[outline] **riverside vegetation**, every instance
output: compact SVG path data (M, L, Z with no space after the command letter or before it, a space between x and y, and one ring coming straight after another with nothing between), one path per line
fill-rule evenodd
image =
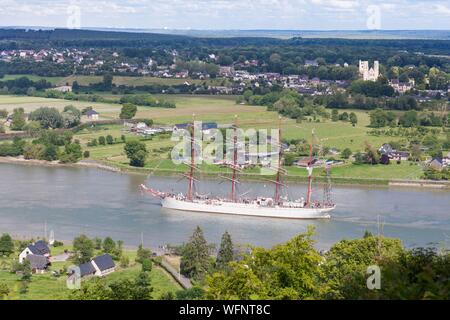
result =
M314 247L314 230L310 229L286 242L269 249L233 243L231 235L226 232L222 237L219 248L207 242L198 226L188 241L182 245L167 245L173 256L181 257L175 263L182 274L191 279L193 288L177 291L177 286L158 269L158 258L154 259L153 267L150 261L151 251L141 247L136 251L127 251L120 249L122 244L109 238L92 240L83 235L74 239L73 247L54 248L54 251L71 250L73 262L86 261L97 252L109 252L119 263L118 271L102 279L83 280L82 289L71 292L64 287L64 268L66 264L56 263L52 266L53 275L32 275L21 266L17 266L11 256L19 251L13 249L23 247L24 243L15 242L5 233L0 239L1 266L0 275L0 298L15 299L56 299L66 298L86 300L143 299L187 300L284 299L450 299L450 288L448 280L450 269L450 255L447 250L430 247L405 249L400 240L381 236L375 236L367 231L361 239L344 240L337 242L327 252L319 252ZM367 289L368 266L379 266L381 271L381 288L375 290ZM21 276L9 273L21 269Z

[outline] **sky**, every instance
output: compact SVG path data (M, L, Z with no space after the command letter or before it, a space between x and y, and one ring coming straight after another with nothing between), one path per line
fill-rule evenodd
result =
M393 30L450 29L450 0L383 0L379 1L367 0L127 0L0 0L0 26L27 26L83 28L174 29L226 30L231 29L338 30L354 30L377 29Z

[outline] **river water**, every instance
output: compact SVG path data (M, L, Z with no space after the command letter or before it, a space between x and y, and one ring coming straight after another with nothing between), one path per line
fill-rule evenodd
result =
M155 247L169 243L178 244L186 241L197 225L202 228L208 241L219 243L222 233L228 230L236 243L248 243L268 247L287 240L296 234L304 232L309 224L316 227L317 248L326 249L339 240L361 237L365 230L402 239L407 247L431 245L450 246L450 192L441 190L425 190L409 188L347 187L333 187L333 196L337 206L331 220L290 220L180 212L162 209L153 198L142 195L138 187L143 182L164 190L185 191L186 183L174 178L122 174L86 168L57 168L0 164L0 232L9 232L15 236L30 237L42 237L45 231L53 230L56 239L69 240L82 233L92 236L110 236L117 240L124 240L126 245L138 245L143 234L144 245ZM199 187L198 192L226 195L229 190L228 182L204 181ZM267 186L262 183L243 183L239 191L253 194L272 195L272 186ZM305 194L306 187L300 184L289 186L289 194L299 197ZM322 191L318 186L315 194L318 199L322 199Z

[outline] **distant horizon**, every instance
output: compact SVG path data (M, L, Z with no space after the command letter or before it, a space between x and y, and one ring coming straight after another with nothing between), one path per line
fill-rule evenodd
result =
M446 29L442 29L438 28L434 29L430 28L416 29L316 29L276 28L216 28L212 29L200 28L168 28L164 27L156 28L158 27L150 28L126 27L90 27L70 28L58 26L45 26L13 25L0 25L0 29L6 29L10 28L19 29L49 29L86 30L97 30L101 29L106 30L163 30L170 31L168 30L183 31L297 31L320 32L374 32L386 32L393 31L397 32L408 31L450 31L450 28Z
M154 29L177 30L293 30L316 31L373 30L450 30L450 3L444 0L383 0L379 1L371 0L254 0L250 1L228 0L131 0L127 1L119 0L100 1L86 0L9 0L3 2L0 8L1 24L5 26L41 26L41 28L81 27L88 28L135 29L150 30Z

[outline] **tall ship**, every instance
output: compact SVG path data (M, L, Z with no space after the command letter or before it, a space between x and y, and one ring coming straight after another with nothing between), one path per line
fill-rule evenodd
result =
M327 169L328 182L324 185L324 196L322 201L312 201L313 143L310 144L309 161L306 169L308 173L308 185L306 198L291 200L282 195L282 189L287 187L282 181L283 176L287 174L286 170L282 168L283 160L283 148L281 144L281 127L279 127L279 148L278 164L274 169L276 173L276 180L268 180L274 184L274 197L257 197L251 198L238 195L237 186L240 182L238 177L241 170L237 162L238 158L237 124L234 125L232 162L228 165L232 171L230 177L221 177L231 182L231 192L229 197L218 197L207 195L202 195L195 192L195 185L198 181L195 174L198 169L195 162L195 126L191 125L190 148L190 162L185 164L189 167L188 172L182 175L188 180L187 193L180 193L166 192L150 188L143 184L140 186L142 190L159 199L162 207L173 210L204 213L209 213L274 218L297 219L330 219L330 213L336 207L331 198L331 186Z

